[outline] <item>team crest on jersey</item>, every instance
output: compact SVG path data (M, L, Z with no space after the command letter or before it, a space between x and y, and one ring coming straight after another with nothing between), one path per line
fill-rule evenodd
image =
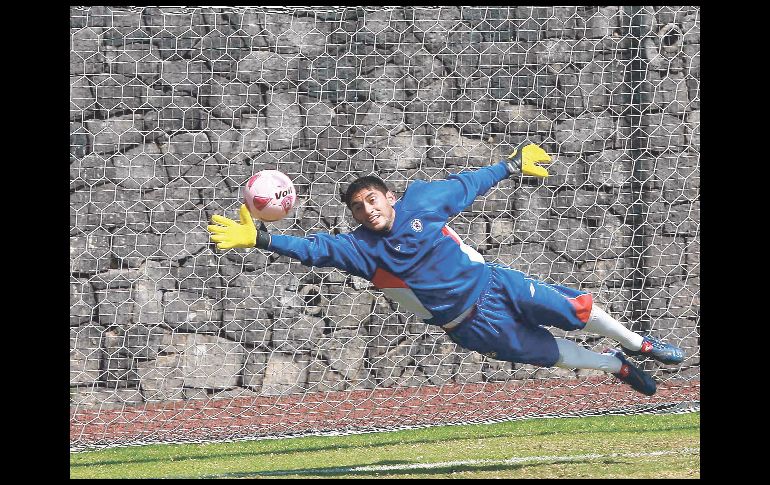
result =
M416 232L421 232L423 228L423 227L422 223L420 219L413 219L411 222L411 228Z

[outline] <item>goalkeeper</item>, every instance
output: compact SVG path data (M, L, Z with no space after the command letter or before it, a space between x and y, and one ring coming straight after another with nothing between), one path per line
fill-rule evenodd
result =
M678 347L632 332L596 305L590 293L539 281L509 267L486 262L477 251L463 243L446 222L499 182L511 176L548 177L548 171L538 163L550 163L550 156L538 145L523 143L506 159L494 165L449 176L445 181L412 181L399 201L379 177L362 176L347 187L344 199L359 227L348 234L315 233L305 238L268 233L263 226L258 231L245 205L240 209L240 223L216 214L208 228L219 250L256 247L296 259L308 266L335 267L369 280L386 295L427 323L440 326L457 345L496 359L539 366L601 370L610 373L645 395L653 395L657 389L654 379L626 358L625 354L650 357L667 364L681 363L685 355ZM580 330L608 337L620 343L623 351L612 349L602 353L593 352L569 340L554 337L543 325L571 331Z

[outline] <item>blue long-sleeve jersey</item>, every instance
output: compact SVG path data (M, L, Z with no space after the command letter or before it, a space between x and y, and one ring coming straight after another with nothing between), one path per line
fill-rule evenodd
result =
M386 233L375 233L362 225L349 234L332 235L327 233L317 233L304 238L273 234L268 249L298 260L307 266L335 267L369 280L386 295L429 324L442 325L453 320L476 301L490 276L490 270L479 253L463 243L455 232L447 226L448 219L461 212L472 203L477 196L486 194L492 187L510 175L504 161L488 167L451 175L445 180L427 182L418 180L411 183L402 197L394 204L395 218L392 228Z

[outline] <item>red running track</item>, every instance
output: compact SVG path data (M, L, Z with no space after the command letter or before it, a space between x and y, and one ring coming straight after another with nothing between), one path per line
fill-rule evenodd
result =
M582 379L549 379L477 384L452 384L437 386L327 392L228 399L195 400L128 406L121 409L71 408L70 429L70 449L145 443L229 440L320 432L364 430L442 424L470 423L549 415L591 414L637 406L684 403L700 401L700 381L671 380L659 384L657 393L651 397L644 396L613 380L601 376Z

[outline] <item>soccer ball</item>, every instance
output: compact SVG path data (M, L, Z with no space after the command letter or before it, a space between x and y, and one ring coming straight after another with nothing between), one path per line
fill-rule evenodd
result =
M243 189L244 202L248 208L251 215L256 219L267 222L277 221L285 217L293 207L296 199L296 193L292 180L282 172L275 170L262 170L249 178Z

